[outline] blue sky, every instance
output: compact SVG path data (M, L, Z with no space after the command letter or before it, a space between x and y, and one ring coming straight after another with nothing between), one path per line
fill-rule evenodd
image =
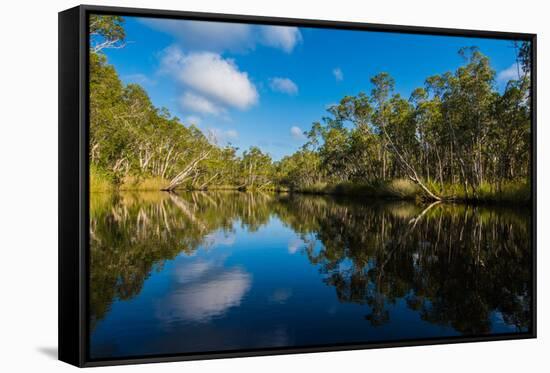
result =
M301 133L326 114L326 106L337 102L344 96L371 91L370 78L380 72L387 72L395 78L397 92L408 98L413 89L423 86L426 77L454 70L464 62L457 52L460 47L476 46L490 58L492 66L497 73L495 84L501 90L508 79L516 78L515 54L511 41L471 38L400 34L392 33L248 25L240 24L125 17L127 44L123 49L105 50L109 63L113 64L124 83L139 83L148 91L154 106L167 108L185 124L194 123L220 145L231 143L242 151L251 146L258 146L277 160L296 151L306 141Z

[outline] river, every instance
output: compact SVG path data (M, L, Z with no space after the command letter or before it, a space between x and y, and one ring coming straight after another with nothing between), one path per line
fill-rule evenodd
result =
M530 210L448 204L423 205L407 202L264 193L220 192L92 193L90 203L90 358L105 359L149 355L362 343L457 336L529 332L531 325L531 272Z

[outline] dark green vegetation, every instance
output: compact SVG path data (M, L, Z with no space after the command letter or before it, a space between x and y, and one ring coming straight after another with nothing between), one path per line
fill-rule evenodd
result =
M165 109L154 107L143 88L136 84L123 85L115 70L101 53L104 48L123 46L125 36L122 17L91 16L90 85L90 154L92 191L111 189L172 190L178 189L199 190L229 188L244 190L289 190L298 192L356 194L380 197L417 198L432 200L509 201L526 203L530 200L531 108L530 85L530 44L525 42L514 43L517 52L518 79L509 81L501 94L495 88L495 73L488 58L475 47L463 48L459 51L465 63L456 70L427 78L424 87L414 90L408 99L394 93L394 80L385 72L372 77L370 92L345 97L328 109L328 114L308 130L306 144L293 154L275 162L259 148L253 147L239 154L237 147L216 145L193 125L187 126Z
M336 298L326 299L363 306L365 322L376 327L393 323L390 310L399 304L419 314L421 319L431 324L450 327L462 334L476 335L492 332L494 312L500 313L505 324L515 326L517 331L528 331L531 321L531 250L529 213L527 209L490 208L463 204L434 203L424 208L416 204L402 201L364 203L356 199L290 194L194 191L173 193L151 192L95 193L90 209L91 263L90 311L92 329L108 314L113 302L132 299L139 295L147 278L162 270L179 254L192 258L210 249L211 238L217 231L249 237L263 229L281 234L278 221L293 231L303 242L297 250L308 259L304 265L316 267L320 275L319 279L331 287ZM268 258L279 248L259 246L239 257L244 261L243 268L253 268L254 257ZM282 274L277 270L256 272L253 276L260 284L262 278ZM275 261L269 265L275 268L292 265L294 256L288 253L285 261ZM295 313L308 312L298 300ZM237 240L234 246L247 245L254 240ZM228 255L231 251L226 245L213 250L220 250ZM250 298L250 302L267 299L263 296ZM140 313L144 303L139 303L134 311ZM252 307L243 301L241 308ZM329 324L333 318L328 317L324 322ZM307 268L300 267L300 271L307 272Z

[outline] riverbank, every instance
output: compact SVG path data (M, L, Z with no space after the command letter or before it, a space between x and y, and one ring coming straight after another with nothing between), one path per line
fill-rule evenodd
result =
M117 180L108 173L101 170L95 167L90 167L90 191L95 193L100 192L125 191L160 191L170 184L169 180L159 177L144 177L128 176L121 179ZM252 187L247 187L225 184L219 185L211 185L201 190L235 191L252 192L258 191L267 192L289 192L288 188L276 186ZM183 186L175 190L190 190Z
M332 184L320 183L305 187L295 189L294 192L309 194L321 194L353 196L360 196L372 198L376 198L410 200L423 200L425 196L422 190L415 184L411 181L403 179L398 179L389 181L377 181L369 183L344 183ZM528 204L531 200L530 184L527 182L510 182L502 184L499 188L495 185L484 183L477 189L477 193L475 196L472 189L469 190L467 196L462 185L456 184L448 184L443 186L435 184L430 184L430 189L444 200L465 203L501 203Z
M411 181L404 179L397 179L389 181L375 181L368 183L354 183L348 182L333 184L321 183L290 189L285 187L273 186L262 188L245 188L233 185L219 185L209 186L207 190L230 190L248 192L258 191L267 192L286 192L307 194L324 195L356 196L373 198L422 201L425 196L420 188ZM457 184L448 184L443 186L436 184L430 184L429 187L444 200L465 203L495 203L530 204L530 186L528 182L509 182L502 184L498 189L496 185L488 184L483 184L479 187L476 197L471 189L467 196L462 186ZM168 180L158 177L139 178L134 176L130 176L118 181L108 174L92 167L90 171L90 192L131 191L160 191L169 184Z
M90 169L90 174L89 183L91 192L109 192L117 190L118 191L158 191L168 185L169 181L160 177L143 177L129 176L118 180L108 173L102 170L92 166Z

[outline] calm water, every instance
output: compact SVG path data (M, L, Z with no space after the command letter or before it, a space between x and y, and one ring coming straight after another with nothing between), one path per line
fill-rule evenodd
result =
M91 194L91 278L90 301L91 358L100 358L289 346L303 346L413 339L450 336L526 332L531 323L531 301L530 274L531 252L529 211L447 205L422 206L403 202L380 202L322 197L229 192L191 192L187 193Z

